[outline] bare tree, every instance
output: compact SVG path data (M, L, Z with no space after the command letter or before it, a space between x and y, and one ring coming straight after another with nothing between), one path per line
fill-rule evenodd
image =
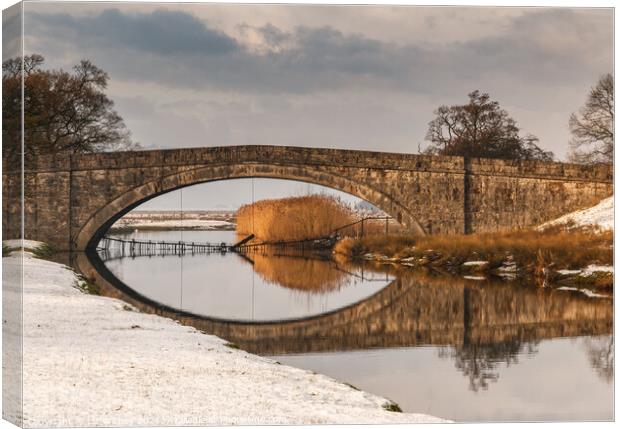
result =
M23 61L24 111L24 153L26 157L36 154L69 152L74 153L132 149L139 146L131 140L130 133L119 114L113 109L114 103L104 92L109 78L106 73L87 60L83 60L73 68L73 74L62 70L42 70L44 59L41 55L34 54L23 58L14 58L3 63L3 137L5 141L5 151L18 157L21 152L21 119L22 63Z
M500 108L499 103L491 100L488 94L475 91L469 94L469 101L466 105L441 106L434 112L436 116L429 124L426 140L431 142L431 146L424 152L432 154L473 157L480 157L525 160L542 160L549 161L553 159L553 153L543 150L537 145L538 139L531 134L524 137L519 136L519 129L514 121L505 110Z
M572 136L569 157L571 161L581 163L613 163L614 133L614 82L611 74L606 74L600 78L596 86L591 89L585 104L577 114L573 113L569 120L569 126Z

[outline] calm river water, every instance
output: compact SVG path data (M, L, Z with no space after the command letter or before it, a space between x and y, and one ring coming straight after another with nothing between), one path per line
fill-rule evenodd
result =
M183 321L226 339L251 352L269 356L281 362L322 373L397 402L404 411L426 413L458 421L613 420L613 302L566 291L541 290L523 285L428 275L388 266L353 265L322 254L295 254L270 251L242 256L235 254L203 254L179 256L123 256L114 252L100 255L108 270L126 285L154 302L193 314ZM235 242L235 233L230 231L143 231L121 237L156 241Z

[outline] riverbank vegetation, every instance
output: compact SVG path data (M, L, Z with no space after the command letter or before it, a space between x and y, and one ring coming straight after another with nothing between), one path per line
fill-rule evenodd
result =
M354 213L345 203L336 197L322 194L314 194L305 196L262 200L254 203L241 206L237 212L237 232L241 235L247 235L254 234L258 240L271 242L282 241L303 240L329 236L335 229L350 223L354 221Z
M398 263L413 267L431 267L458 274L496 275L509 278L532 276L540 285L553 281L608 288L613 287L613 273L608 269L598 270L586 267L607 267L613 264L613 232L590 229L571 230L563 227L554 227L543 231L531 230L463 235L446 235L416 236L410 235L388 236L370 236L357 239L345 238L336 243L333 251L352 259L374 260L383 263Z

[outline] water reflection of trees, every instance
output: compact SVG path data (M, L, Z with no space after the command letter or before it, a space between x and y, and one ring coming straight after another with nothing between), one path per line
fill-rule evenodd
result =
M510 341L492 344L467 344L455 347L440 347L438 353L440 358L454 359L456 369L469 379L469 389L475 392L488 389L490 383L498 381L500 376L500 368L503 364L508 367L519 363L519 356L526 355L532 355L538 353L538 341L523 342L516 339ZM585 337L583 343L590 365L602 380L612 383L614 373L614 342L613 335L605 336Z
M488 389L490 384L499 380L502 367L519 364L519 356L537 354L540 339L571 336L590 336L584 342L592 367L605 379L613 379L613 341L611 337L599 336L612 330L613 308L609 302L547 290L541 290L524 285L516 286L491 282L472 284L459 279L425 276L422 281L429 292L438 295L442 289L451 293L439 301L451 302L448 298L462 296L462 302L454 308L456 312L452 326L455 335L441 339L439 335L434 335L433 340L444 341L452 346L442 346L439 351L440 357L454 360L455 367L469 379L470 390L476 391ZM415 300L420 304L425 302L422 292ZM430 314L429 324L437 325ZM433 307L438 308L439 302L433 301ZM411 281L416 282L414 275Z
M456 369L462 372L469 380L469 386L470 390L477 392L481 390L487 390L490 382L497 382L500 376L499 372L500 366L504 365L508 367L519 363L519 356L524 354L531 355L538 352L537 348L538 342L532 342L522 343L519 339L505 342L492 344L468 344L457 347L439 347L438 357L454 359Z
M614 339L613 335L607 336L589 337L584 339L584 345L587 357L592 367L599 376L605 381L610 383L613 381L614 369Z

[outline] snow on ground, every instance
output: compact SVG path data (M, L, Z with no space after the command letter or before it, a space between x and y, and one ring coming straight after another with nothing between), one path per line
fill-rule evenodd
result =
M561 291L571 291L578 292L582 293L591 298L600 298L613 299L612 295L599 294L592 291L588 289L582 289L571 287L561 287L554 290Z
M588 276L598 272L608 273L612 273L613 275L614 270L613 266L589 265L583 270L583 274L582 275Z
M11 240L4 240L2 243L10 249L21 249L23 245L25 250L34 250L38 247L45 244L38 241L31 240L27 240L13 239Z
M489 262L487 261L468 261L461 264L464 266L483 266L489 264Z
M577 227L582 227L593 226L605 230L613 229L614 225L614 197L612 196L603 200L595 206L582 210L567 214L559 218L541 225L539 228L543 229L551 226L572 223Z
M596 265L592 264L582 269L571 270L567 269L558 270L557 273L564 275L578 275L583 277L587 277L597 273L609 273L613 274L614 270L613 266L601 265Z
M560 269L562 270L557 270L557 273L563 275L577 275L582 273L582 270L578 269L574 270L566 269Z
M226 346L224 340L182 325L170 319L137 312L120 300L86 294L74 287L78 280L74 272L60 264L35 258L24 252L23 407L25 427L130 426L262 424L277 424L438 422L443 421L427 415L390 412L382 408L388 400L356 389L322 375L291 367ZM15 252L2 260L6 273L19 272L22 252Z

